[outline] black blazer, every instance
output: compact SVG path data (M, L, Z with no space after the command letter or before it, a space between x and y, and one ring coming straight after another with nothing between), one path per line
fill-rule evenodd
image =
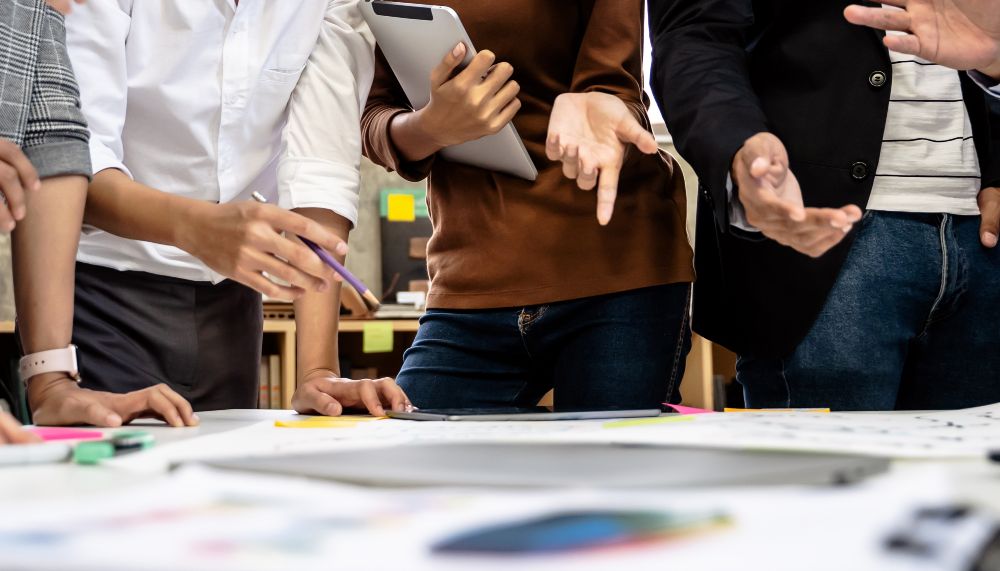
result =
M842 15L849 0L649 0L650 22L654 48L652 88L681 155L693 165L700 179L696 243L697 282L695 286L693 324L697 332L737 352L761 356L785 356L803 339L825 302L854 238L853 234L820 259L813 259L771 241L729 228L726 182L734 155L749 136L768 130L784 141L807 206L840 207L849 203L866 207L880 154L892 79L890 61L879 32L849 24ZM964 91L982 169L984 187L1000 185L1000 106L962 73Z

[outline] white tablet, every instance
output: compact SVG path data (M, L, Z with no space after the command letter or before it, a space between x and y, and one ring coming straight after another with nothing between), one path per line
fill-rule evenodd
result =
M467 65L476 53L471 41L455 11L447 7L384 1L367 0L359 6L381 49L414 109L419 110L428 104L430 97L430 73L459 42L464 43L468 49L463 65ZM509 124L497 134L444 149L439 153L447 160L512 175L532 181L537 178L537 170L514 126Z

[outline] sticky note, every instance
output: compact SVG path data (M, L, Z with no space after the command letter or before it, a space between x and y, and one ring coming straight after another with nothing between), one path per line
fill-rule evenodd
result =
M715 411L680 405L670 405L676 412L684 415L699 414L713 414Z
M689 415L682 415L680 416L665 416L645 418L631 419L617 421L613 421L603 424L603 428L607 429L622 428L638 427L688 421L694 420L696 417Z
M328 417L313 417L300 420L279 420L275 421L275 426L285 428L303 428L307 429L314 428L351 428L365 422L384 419L385 417L354 416Z
M363 329L363 353L388 353L393 351L393 337L394 329L391 321L371 321L365 323Z
M416 218L416 210L415 199L412 194L390 194L387 199L388 201L388 210L387 217L390 222L414 222Z
M81 440L94 440L103 438L105 436L102 431L73 428L53 427L35 427L28 430L38 436L44 441Z
M829 413L832 411L828 408L811 408L791 409L793 408L785 409L756 409L732 408L726 407L723 412L730 413L741 413L746 412L763 413L797 412L816 413Z

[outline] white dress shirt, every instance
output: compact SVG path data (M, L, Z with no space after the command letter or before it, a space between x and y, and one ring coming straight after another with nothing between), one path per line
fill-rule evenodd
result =
M67 25L69 51L80 81L84 111L92 130L91 149L94 172L115 167L139 182L165 192L198 200L224 203L251 199L254 190L285 208L317 207L329 209L356 223L360 182L360 116L374 75L374 41L357 8L358 0L241 0L238 5L232 0L92 0L74 8ZM219 282L222 278L198 260L174 247L123 239L88 227L81 241L78 261L123 270L135 270L190 280Z

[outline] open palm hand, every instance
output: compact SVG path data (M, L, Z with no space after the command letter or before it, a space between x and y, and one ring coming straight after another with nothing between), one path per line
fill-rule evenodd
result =
M996 0L885 0L883 3L897 8L870 8L854 5L846 9L845 16L853 23L883 30L903 32L902 34L888 34L885 39L886 46L895 51L912 55L946 66L962 70L977 69L994 76L1000 74L1000 6Z

